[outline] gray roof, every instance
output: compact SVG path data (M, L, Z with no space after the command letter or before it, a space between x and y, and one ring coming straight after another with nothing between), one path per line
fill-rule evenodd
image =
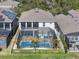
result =
M19 3L20 2L9 0L7 0L0 3L0 8L12 8L17 7L17 6Z
M73 20L78 24L79 24L79 10L72 10L68 11L69 15L72 16Z
M16 15L15 13L10 11L11 10L7 10L1 9L0 12L0 22L11 22L15 19Z
M53 16L50 12L46 11L36 8L28 11L26 11L22 13L20 18L19 21L20 22L54 22L55 21Z
M79 32L79 24L74 20L75 19L70 16L68 14L67 16L62 14L58 14L60 15L55 16L55 19L63 33L66 34L70 33Z
M0 22L12 22L12 20L11 20L5 15L3 13L0 13L0 17L2 15L2 18L6 19L3 21L0 20ZM2 19L0 18L0 19Z
M73 10L73 9L69 11L68 10L69 15L73 16L71 17L79 18L79 11L77 10Z
M73 18L70 14L68 15L61 14L54 16L50 13L50 12L39 9L33 9L29 11L27 11L22 13L20 18L19 21L20 22L57 22L60 28L64 34L74 33L75 32L79 32L79 19ZM71 11L73 11L72 9ZM78 14L78 13L77 12L77 14Z

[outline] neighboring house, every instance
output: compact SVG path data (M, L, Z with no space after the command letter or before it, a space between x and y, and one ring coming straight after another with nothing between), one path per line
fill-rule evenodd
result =
M25 47L23 48L28 47L33 47L31 45L33 44L30 43L30 39L29 41L28 38L33 37L37 37L39 40L39 47L45 48L43 47L47 48L45 47L49 47L53 46L49 43L50 39L51 38L55 35L54 30L55 25L54 27L54 21L55 21L53 16L50 12L46 11L36 8L34 9L27 11L26 11L22 13L20 18L19 21L19 29L21 30L21 34L20 34L22 39L20 43L21 47Z
M19 2L11 0L6 0L0 3L0 8L4 8L3 9L7 8L8 9L13 8L18 6Z
M55 18L58 25L60 29L59 31L64 35L65 36L65 40L69 46L69 50L72 51L79 51L79 23L77 23L73 17L69 15L68 15L58 14L60 15L56 15ZM60 31L60 30L61 30L62 31Z
M10 33L11 32L13 31L13 33L15 29L18 25L18 21L16 17L16 14L13 12L9 10L0 10L0 48L4 48L5 47L6 49L7 45L7 40L11 41L10 40L12 39L6 39L10 36L8 36ZM8 43L9 43L9 42L8 41Z

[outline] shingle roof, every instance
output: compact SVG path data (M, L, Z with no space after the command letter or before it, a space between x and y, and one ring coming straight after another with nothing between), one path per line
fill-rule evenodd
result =
M73 9L69 11L68 10L69 15L71 15L73 17L78 18L79 16L79 11L77 10L73 10Z
M15 19L16 15L16 14L8 10L0 10L0 14L1 18L0 16L0 22L11 22Z
M50 12L39 9L35 8L37 9L33 9L29 11L27 11L22 13L20 18L19 21L20 22L54 22L54 20L53 16Z
M57 22L60 28L64 34L74 33L75 32L79 32L79 20L75 18L74 19L71 15L70 17L70 13L69 15L60 14L55 16L53 16L50 12L39 9L38 10L34 9L31 10L26 12L23 12L19 20L19 22Z
M73 20L78 24L79 24L79 10L72 10L68 11L69 15L72 16Z
M66 34L70 33L79 32L79 24L75 22L77 21L73 20L75 19L73 18L72 17L68 15L68 16L61 14L56 16L55 15L55 19L63 33Z

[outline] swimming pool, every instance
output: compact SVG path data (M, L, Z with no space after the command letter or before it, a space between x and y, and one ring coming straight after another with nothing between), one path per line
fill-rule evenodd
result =
M46 48L50 48L50 46L48 42L40 42L39 45L40 49L42 47Z
M6 46L6 40L0 40L0 47L1 47L4 46L2 47Z
M31 47L32 43L30 42L21 42L20 47L23 48L27 47Z
M49 42L39 42L34 46L37 48L51 48L51 45L50 47ZM24 48L33 47L33 43L29 42L21 42L20 45L21 48Z

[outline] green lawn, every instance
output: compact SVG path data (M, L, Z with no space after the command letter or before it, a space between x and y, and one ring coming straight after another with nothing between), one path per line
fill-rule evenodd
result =
M34 52L30 50L21 50L18 52L13 52L12 54L4 55L0 55L0 59L79 59L79 53L66 53L66 54L61 51L55 52L53 51L55 50L38 50L35 52Z
M13 54L9 55L0 55L0 59L76 59L79 58L75 56L77 55L67 54Z

